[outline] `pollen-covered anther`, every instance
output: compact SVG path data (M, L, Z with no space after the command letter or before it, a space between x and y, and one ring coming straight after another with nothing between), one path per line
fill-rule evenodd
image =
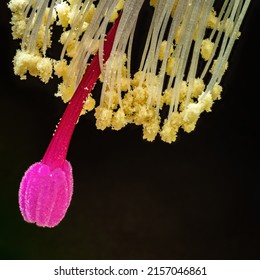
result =
M143 139L144 139L151 142L155 140L156 137L159 132L160 128L160 117L158 116L152 117L149 121L144 123L143 126Z
M172 72L174 65L175 60L174 56L170 56L172 57L169 57L167 63L166 74L170 76Z
M203 109L203 104L200 102L196 103L190 103L183 113L183 120L182 127L186 132L190 132L194 130L197 122Z
M126 126L127 122L126 120L126 116L122 108L120 108L115 112L114 112L111 123L111 126L113 130L119 130Z
M114 22L118 17L119 13L123 8L124 4L125 1L123 0L119 0L118 3L115 8L111 16L110 17L110 22Z
M211 29L215 29L213 28L217 27L218 21L218 19L216 11L213 8L210 12L207 23L207 27Z
M56 13L57 11L58 19L57 24L62 26L63 28L67 28L69 24L69 16L70 8L69 4L63 1L60 1L55 7Z
M214 47L214 43L209 39L204 39L202 42L201 48L201 52L202 58L206 61L208 61L211 55L212 51Z
M200 78L196 78L194 81L192 93L192 97L193 97L197 98L204 90L205 89L205 85L204 81Z
M135 104L144 105L146 104L148 96L148 93L146 89L142 87L135 87L132 92L133 100L133 101Z
M109 109L105 107L99 106L97 107L96 108L95 113L96 121L96 125L97 129L104 130L106 128L111 126L112 119L113 113L112 109Z
M67 81L68 79L68 65L66 60L64 59L58 61L54 61L54 67L55 75L56 75L60 78L62 77L64 81Z
M198 100L200 103L202 107L202 111L211 112L211 110L213 103L213 99L211 94L207 94L201 98L199 96Z
M29 53L25 51L18 50L15 56L13 61L14 63L14 70L15 74L20 76L21 79L26 79L26 76L27 72L31 75L37 77L37 76L45 83L47 83L52 76L53 70L53 64L51 59L46 57L42 57L37 53Z
M57 97L61 97L64 103L66 103L71 100L71 99L73 95L75 90L73 85L72 84L68 85L64 84L66 83L61 83L58 85L58 89L56 94L54 95Z
M36 66L38 71L38 74L40 78L44 83L48 83L49 80L52 76L53 70L53 64L51 59L46 57L42 57L38 62Z
M214 101L215 100L220 100L221 98L221 94L223 89L222 86L217 83L213 86L212 92L211 90L211 95Z
M22 39L26 28L27 22L26 18L24 16L24 11L28 3L28 0L18 0L20 1L15 0L11 0L8 4L8 6L12 13L11 23L12 25L12 35L14 39Z
M214 60L213 64L209 72L212 74L213 74L216 68L216 66L218 62L218 60ZM221 70L221 75L223 76L226 71L228 68L228 62L227 60Z
M149 107L146 105L136 105L135 108L136 108L134 116L134 123L137 125L141 125L146 123L153 119L156 115L155 109L153 107Z
M162 99L164 104L165 103L166 105L170 105L172 100L172 97L174 93L174 89L172 88L170 88L165 90ZM187 91L187 85L186 81L182 81L179 93L179 96L180 102L183 102L185 99Z
M83 108L83 109L87 111L91 111L95 108L95 104L96 102L94 98L93 98L91 94L90 94L84 103Z
M175 142L177 138L177 134L182 123L182 115L177 112L173 112L171 115L170 119L165 119L163 126L160 132L160 134L162 141L163 141L170 144L170 143Z
M163 61L162 60L164 59L165 51L166 53L167 42L168 41L164 40L161 45L160 47L159 56L159 60ZM170 56L171 56L173 52L173 45L171 45L169 54L167 55Z
M104 93L103 99L104 97L103 101L106 107L108 107L114 110L115 109L117 108L119 103L117 91L115 90L109 91L111 90L106 90Z

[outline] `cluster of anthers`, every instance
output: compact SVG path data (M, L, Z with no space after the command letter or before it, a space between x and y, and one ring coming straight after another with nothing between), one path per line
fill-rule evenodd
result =
M239 30L251 0L223 0L221 5L214 11L215 0L150 0L152 16L143 51L137 73L132 73L131 62L135 54L132 47L135 36L135 29L139 27L139 14L146 0L103 0L97 1L81 0L11 0L8 5L12 13L12 31L14 39L21 39L21 48L14 57L14 72L25 80L27 74L39 77L45 84L55 75L62 79L56 94L69 104L41 163L50 167L50 172L58 168L63 168L71 135L80 115L95 109L96 127L102 130L109 127L115 130L120 130L128 124L142 125L143 129L143 138L151 142L159 135L164 142L170 143L174 142L180 129L190 133L194 129L201 113L210 111L214 101L221 98L222 87L221 83L222 77L228 66L228 61L233 45L240 35ZM99 100L90 94L98 79L103 83ZM49 56L50 50L58 44L63 44L59 60ZM36 217L24 219L45 226L54 226L57 222L52 224L47 221L39 222ZM61 30L58 43L53 41L53 34L57 30ZM21 201L20 206L22 213L26 212L26 201ZM71 127L70 132L61 126ZM64 215L68 206L64 207ZM25 184L22 180L21 188ZM19 195L24 197L25 193Z

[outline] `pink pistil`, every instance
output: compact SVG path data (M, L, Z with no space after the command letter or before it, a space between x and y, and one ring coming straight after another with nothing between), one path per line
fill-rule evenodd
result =
M77 89L65 111L56 131L52 139L42 160L42 162L49 165L53 169L59 166L62 166L66 158L67 152L69 145L74 129L79 117L85 101L87 97L93 89L100 75L101 71L99 63L99 59L98 54L96 54L87 69ZM107 36L104 46L104 53L103 57L105 62L106 62L111 52L117 28L119 21L119 17L111 29Z
M19 206L24 220L30 223L36 223L36 225L46 227L55 227L64 217L70 204L73 192L73 182L72 169L70 164L66 159L66 157L72 135L84 104L85 100L93 89L101 73L98 54L96 54L87 69L76 91L68 105L41 162L31 165L24 175L21 182L19 192ZM120 16L114 24L107 36L104 46L104 63L109 58L112 48L115 36L120 19Z

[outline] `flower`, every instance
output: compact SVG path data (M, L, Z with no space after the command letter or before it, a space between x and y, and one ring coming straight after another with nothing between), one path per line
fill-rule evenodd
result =
M34 191L31 201L35 203L41 195L36 177L47 181L57 171L62 181L71 176L67 167L66 154L73 131L80 115L95 108L96 127L103 130L109 127L114 130L120 130L128 124L142 125L143 129L143 138L152 142L159 136L163 142L171 143L175 141L180 129L189 132L193 131L202 112L210 112L214 102L221 98L222 87L221 80L228 67L228 60L234 44L240 35L240 27L251 0L223 0L221 6L214 9L216 1L212 0L149 0L110 0L90 1L61 0L57 1L27 0L11 0L8 5L12 12L12 30L14 39L22 39L21 48L14 57L14 72L25 80L27 74L38 76L45 84L55 75L62 79L55 96L61 97L64 102L69 102L52 140L41 162L30 167L21 183L20 196L20 207L25 220L35 222L39 225L52 226L58 224L46 221L52 219L51 213L42 216L47 217L42 223L35 218L28 218L27 212L31 209L35 213L37 207L26 206L26 192ZM140 11L149 2L152 15L144 47L137 73L132 72L131 61L135 54L132 47L135 36L135 30L143 19L139 17ZM49 56L49 50L58 43L63 45L59 60ZM90 94L98 80L103 83L100 99ZM62 27L59 42L54 42L54 25ZM64 215L69 204L65 197L59 222ZM72 196L72 180L68 180L68 186L64 183L65 188L69 189L67 198ZM49 194L49 184L56 184L56 179L48 183L42 183L47 195ZM39 175L41 170L49 167L48 176ZM27 178L33 178L34 183L26 187ZM54 205L56 201L46 199L44 203ZM61 191L60 184L57 184L57 191ZM41 208L40 212L44 212L45 206ZM111 27L110 33L106 34Z

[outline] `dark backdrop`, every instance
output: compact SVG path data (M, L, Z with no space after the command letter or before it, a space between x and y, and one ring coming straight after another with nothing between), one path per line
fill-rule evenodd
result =
M1 29L0 60L1 82L0 137L1 166L0 171L0 259L260 259L260 191L259 168L259 137L257 133L259 126L259 74L260 56L257 41L260 25L260 2L253 0L243 25L242 36L233 52L229 71L224 79L225 90L222 100L214 105L213 112L202 116L195 131L189 134L181 134L176 143L170 145L157 141L149 143L142 140L141 129L137 127L129 127L120 132L107 131L101 132L95 129L94 120L90 117L81 118L72 140L68 156L74 168L75 191L72 202L66 217L58 227L51 229L39 228L34 225L25 223L20 214L17 201L17 194L21 177L29 165L36 161L40 160L49 142L55 126L65 107L60 100L53 96L57 86L54 81L49 85L44 85L36 79L21 81L13 73L11 61L18 43L12 40L9 22L10 14L6 6L6 1L0 1L0 19Z

